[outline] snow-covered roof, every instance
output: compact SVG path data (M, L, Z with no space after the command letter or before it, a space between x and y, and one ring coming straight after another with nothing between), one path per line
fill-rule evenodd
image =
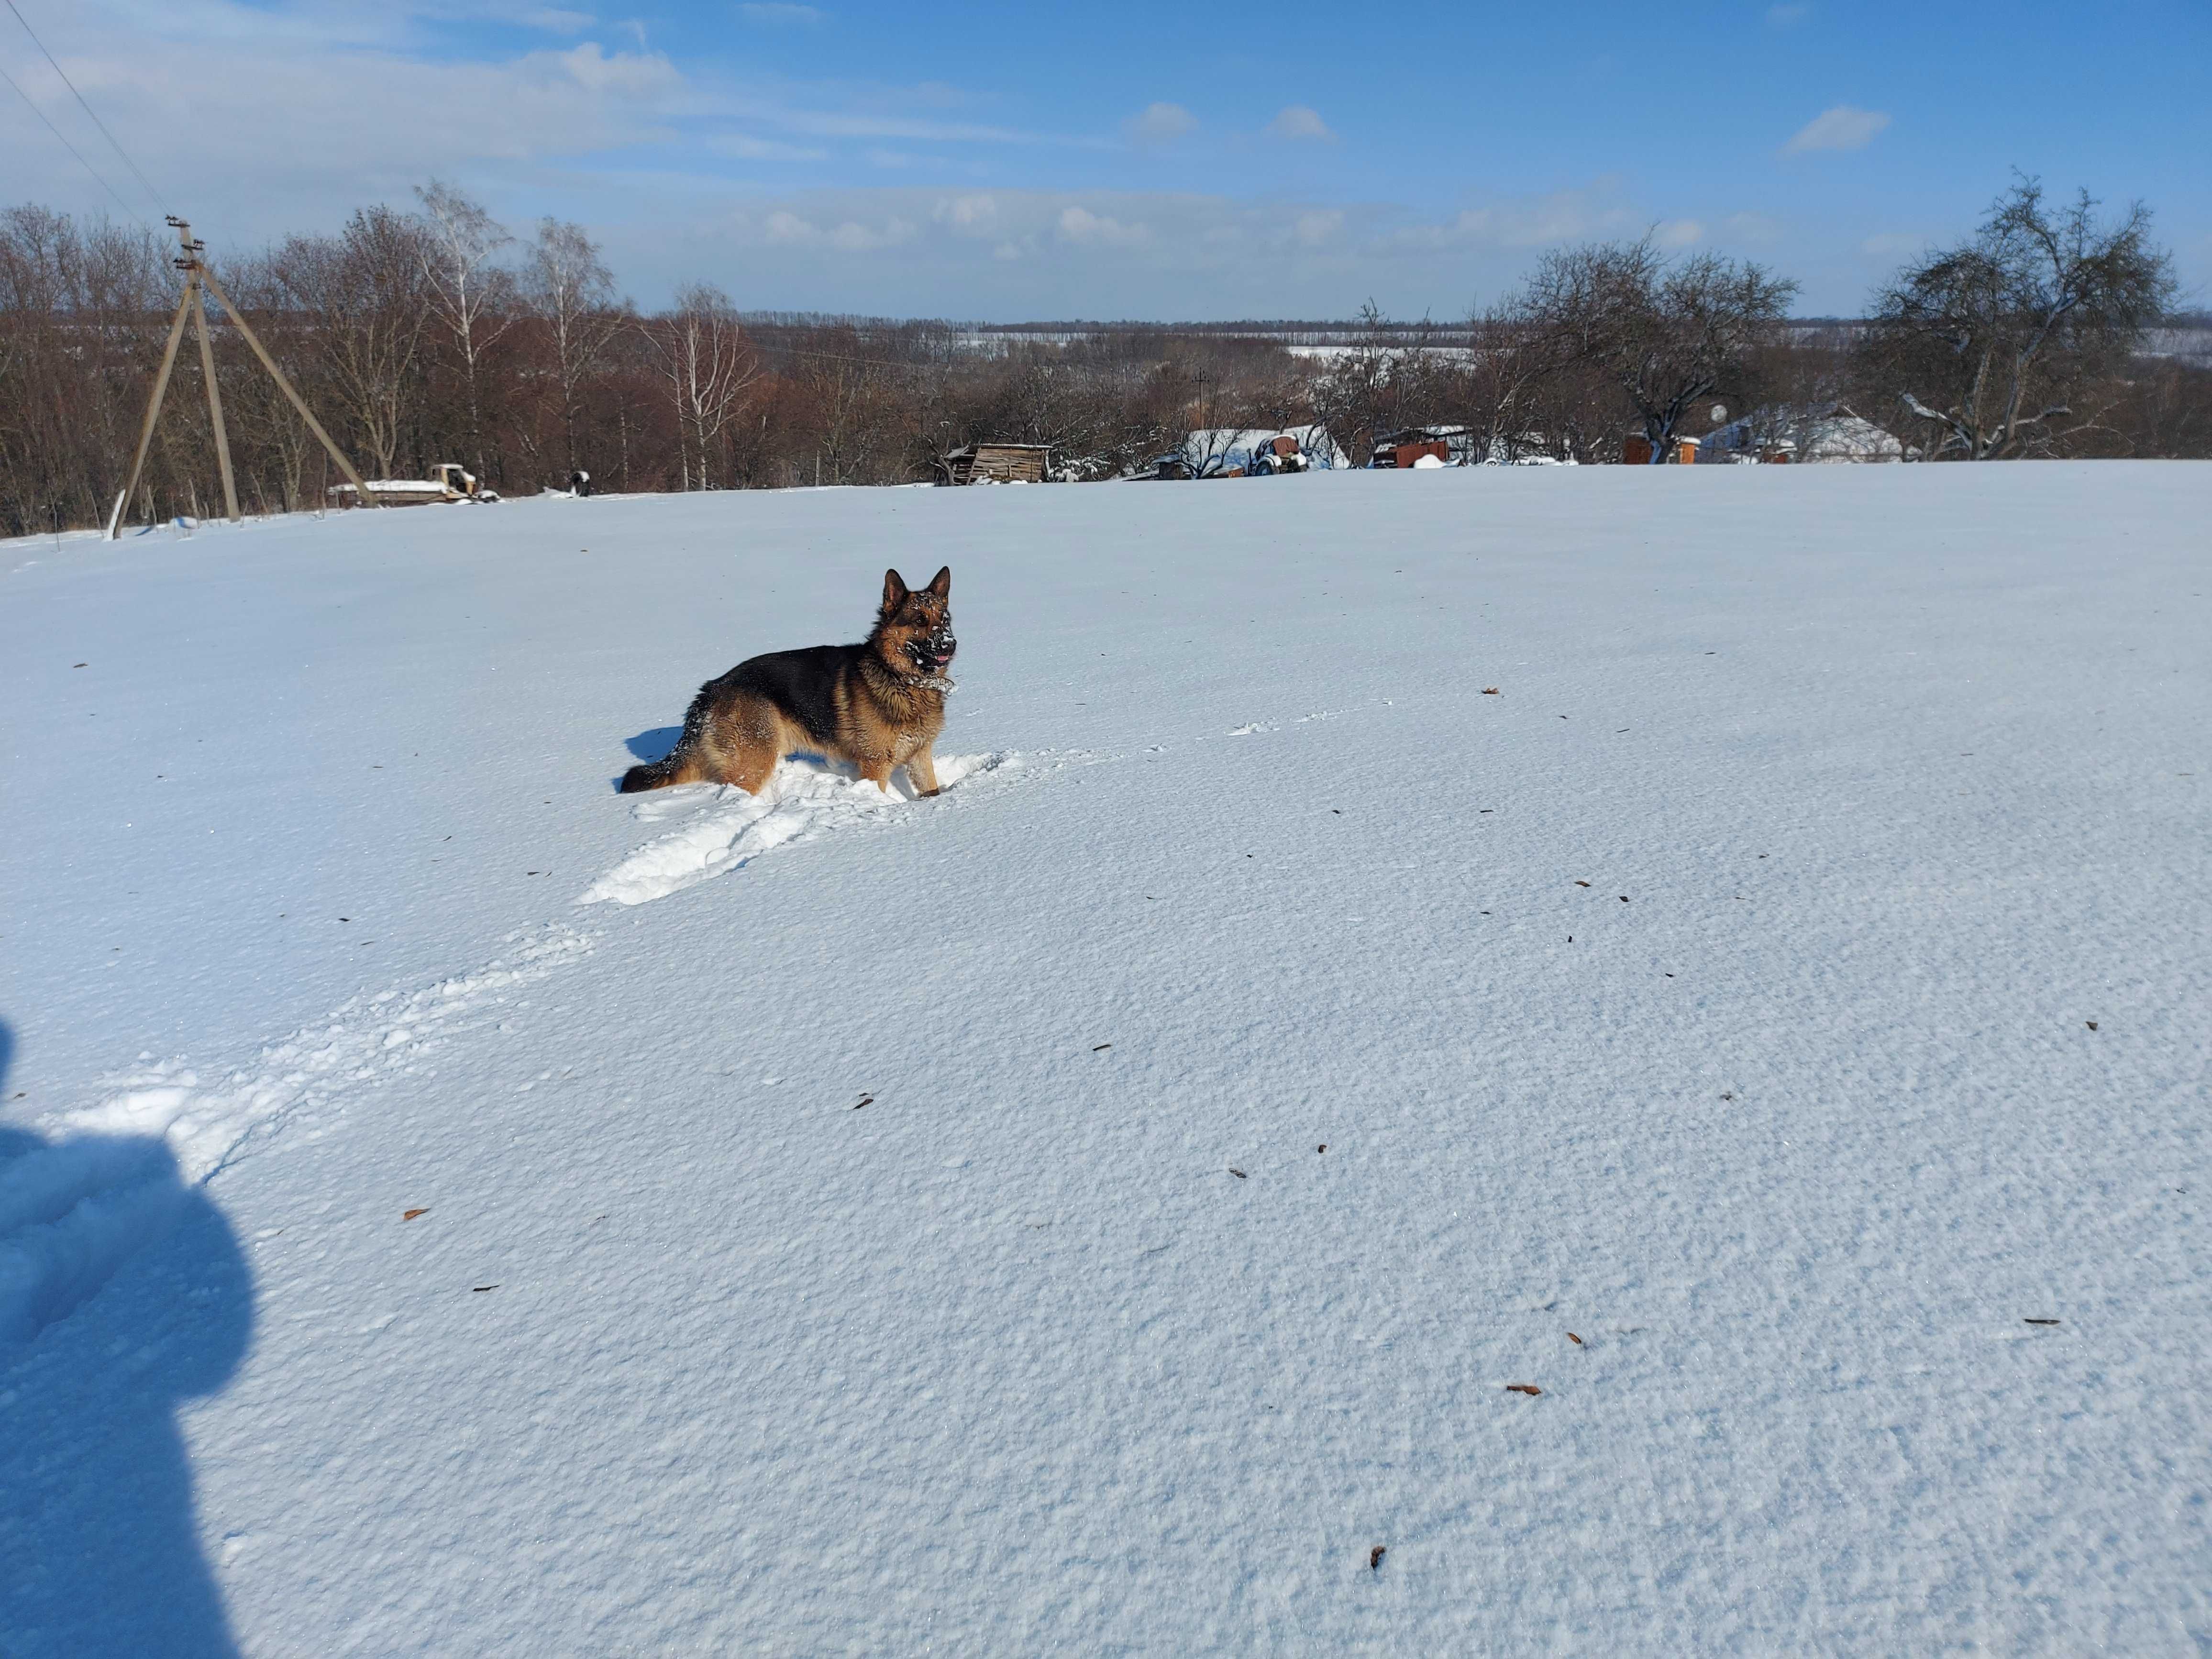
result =
M1896 436L1844 407L1838 404L1825 410L1765 407L1707 434L1700 442L1700 460L1749 459L1778 452L1803 464L1899 461L1904 458L1904 445Z

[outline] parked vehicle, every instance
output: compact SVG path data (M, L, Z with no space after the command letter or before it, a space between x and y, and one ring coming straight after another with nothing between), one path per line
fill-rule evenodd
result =
M501 499L496 492L483 489L478 479L458 463L445 463L433 468L434 477L427 479L383 479L365 481L373 505L399 506L467 502L495 502ZM328 494L335 505L351 507L359 504L353 484L343 483L331 487Z

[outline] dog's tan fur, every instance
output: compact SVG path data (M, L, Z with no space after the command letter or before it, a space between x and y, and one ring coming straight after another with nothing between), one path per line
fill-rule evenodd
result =
M957 646L951 632L949 566L921 590L910 590L896 570L888 571L875 628L862 643L769 653L749 659L702 688L686 713L681 737L664 760L631 768L619 786L625 793L691 782L729 783L757 794L784 757L799 752L819 753L854 765L862 776L889 793L891 772L902 766L920 794L939 793L932 748L944 725L945 696L952 686L943 672Z

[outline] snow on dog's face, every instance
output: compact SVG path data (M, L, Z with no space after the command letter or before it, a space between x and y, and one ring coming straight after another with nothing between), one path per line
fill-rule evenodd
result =
M876 635L883 655L903 672L926 677L940 676L951 665L957 647L949 610L950 570L948 565L922 590L909 590L896 570L887 571Z

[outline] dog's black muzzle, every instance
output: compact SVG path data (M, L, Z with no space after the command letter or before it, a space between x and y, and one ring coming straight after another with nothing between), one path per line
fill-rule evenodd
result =
M914 642L908 647L921 670L932 672L940 672L951 664L957 652L957 641L954 635L948 630Z

